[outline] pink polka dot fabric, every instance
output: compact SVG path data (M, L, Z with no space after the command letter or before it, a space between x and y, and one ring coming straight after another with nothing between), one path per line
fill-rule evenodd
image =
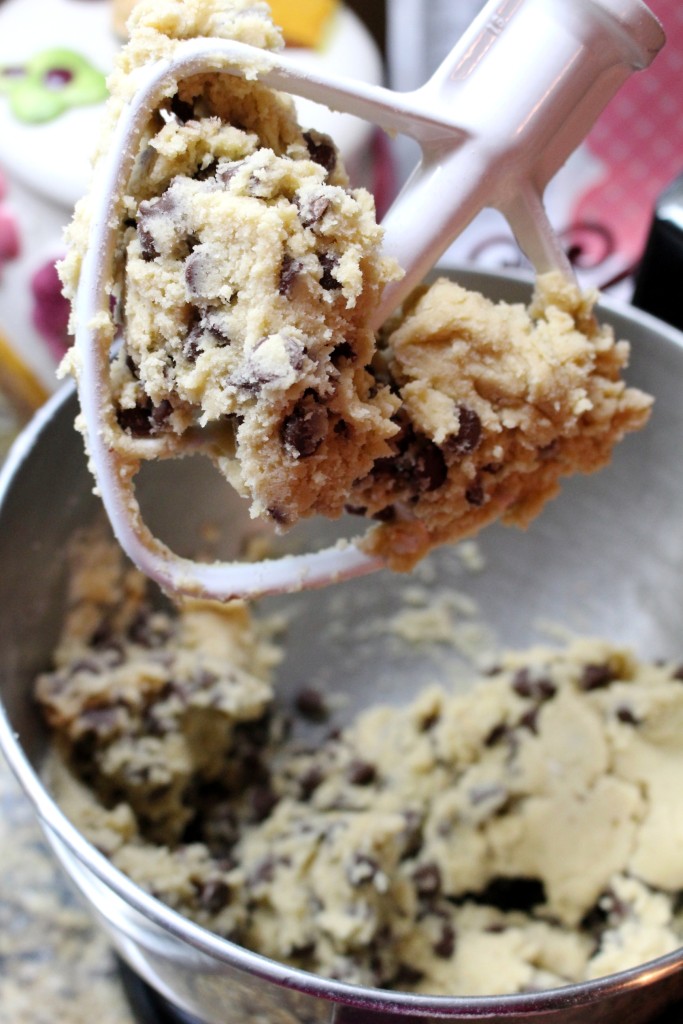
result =
M683 171L683 0L647 0L647 4L662 23L667 36L666 44L649 69L633 75L607 107L586 140L590 150L603 166L603 177L578 199L572 217L575 222L594 223L608 227L614 237L616 250L621 254L626 264L635 264L642 254L657 198L664 188Z

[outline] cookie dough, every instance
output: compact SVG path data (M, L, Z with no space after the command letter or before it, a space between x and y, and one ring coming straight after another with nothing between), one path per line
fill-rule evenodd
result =
M376 344L367 323L386 281L400 274L395 264L381 255L381 234L369 192L351 188L333 141L315 131L301 131L291 101L251 79L215 72L186 78L146 127L133 173L120 199L115 318L125 323L125 341L110 374L116 421L110 426L111 444L134 461L147 455L140 440L165 438L170 452L185 453L189 434L202 429L206 453L250 501L252 513L283 527L310 513L340 516L353 481L369 471L376 459L389 454L387 439L398 430L391 417L398 404L386 385L380 387L367 368ZM282 41L265 10L238 0L157 0L137 5L130 19L131 41L110 84L112 122L139 66L172 52L179 39L210 34L272 48ZM88 199L84 200L69 233L70 254L60 271L72 298L87 237Z
M122 571L91 544L88 550L97 580L77 574L69 615L52 670L39 677L35 693L56 738L47 776L56 798L76 826L122 870L159 899L207 928L272 958L330 977L364 985L435 994L500 994L558 986L626 969L680 946L683 875L683 670L673 665L648 665L600 640L581 640L561 650L539 649L506 655L492 673L455 694L446 675L404 707L372 706L342 731L330 716L326 741L306 746L287 733L291 714L322 722L330 712L325 696L303 685L293 708L275 706L277 654L265 623L253 621L243 605L185 604L177 615L151 610L139 575Z
M379 380L389 379L402 404L394 417L401 430L391 439L392 456L377 460L369 475L354 486L349 508L383 522L364 542L369 549L383 555L395 569L408 569L432 547L471 536L496 519L525 528L549 500L557 495L562 476L597 471L609 462L615 444L647 421L652 399L621 380L629 350L627 343L616 340L610 327L599 325L592 311L596 295L585 295L558 273L540 276L530 305L495 303L444 278L417 294L388 329L376 362Z
M252 80L215 73L185 79L145 128L133 174L121 200L113 319L125 325L124 343L110 373L115 418L103 418L108 440L133 465L160 452L182 454L201 437L204 451L250 503L252 513L284 529L312 513L335 517L348 510L380 523L362 543L396 569L409 569L432 547L474 534L494 519L525 526L557 492L561 476L603 467L622 435L645 424L651 400L620 380L629 352L592 314L595 295L586 296L557 273L540 278L531 306L496 304L445 279L417 292L376 340L367 325L384 286L399 270L383 256L372 198L363 189L351 189L332 140L298 127L290 101ZM132 38L111 81L110 121L113 125L137 67L172 51L187 36L217 35L272 49L282 42L269 19L245 0L144 0L131 16ZM73 299L87 235L91 199L83 200L68 234L70 252L60 272Z

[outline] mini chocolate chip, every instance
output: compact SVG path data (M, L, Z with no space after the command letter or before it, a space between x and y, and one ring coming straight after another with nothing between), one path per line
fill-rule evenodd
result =
M313 688L303 688L297 695L295 699L295 706L298 712L305 718L311 721L318 722L323 722L327 720L329 716L329 710L321 693L317 690Z
M510 734L510 727L505 723L500 723L492 728L484 740L484 744L487 748L493 746L505 738Z
M326 409L314 392L308 390L296 404L290 414L284 419L281 429L281 438L284 445L289 451L297 457L304 458L313 455L323 442L327 433L328 423L328 418Z
M254 787L252 791L250 801L254 820L258 822L265 820L270 814L279 801L279 798L269 785L262 785Z
M377 776L377 770L375 765L361 759L354 759L350 763L347 769L346 776L349 782L353 785L364 786L369 785L375 781Z
M227 906L230 901L230 890L227 884L223 881L218 879L213 879L200 884L198 888L197 898L201 908L212 914L218 913Z
M426 437L417 436L413 448L412 457L414 465L414 476L419 485L420 492L431 492L442 486L447 476L447 468L443 453L435 443Z
M221 163L216 176L218 181L227 186L231 180L240 168L245 164L246 160L242 159L242 160L233 161L228 163Z
M386 987L393 989L400 989L404 987L413 986L420 982L424 978L424 973L408 964L399 964L397 971L390 982Z
M355 353L351 345L348 341L342 341L334 347L330 356L330 360L335 367L338 368L342 362L347 361L355 360Z
M166 620L153 618L148 611L141 611L134 618L128 628L127 633L129 638L132 642L148 649L159 648L167 642L171 634L170 626Z
M276 524L280 526L287 526L289 522L289 515L282 509L275 506L267 507L266 513L269 518Z
M203 331L199 325L195 325L188 334L183 344L182 353L184 357L189 363L194 364L199 356L203 353L204 349L202 343Z
M538 729L538 718L540 706L536 705L521 716L518 723L519 727L527 729L537 735Z
M206 264L206 254L199 252L192 252L185 262L184 275L185 281L189 295L198 298L202 293L202 279L203 275L202 271Z
M374 881L380 870L380 866L376 859L366 854L356 852L353 856L352 860L346 872L347 878L351 885L355 886Z
M529 668L522 668L516 672L511 684L514 691L521 697L533 699L539 701L544 701L553 697L556 693L556 686L552 681L546 678L533 679Z
M314 792L324 780L324 774L321 768L317 765L313 764L297 779L301 788L301 799L308 800Z
M379 522L390 523L396 521L397 517L397 508L393 505L389 505L384 508L377 511L372 515L372 519Z
M318 253L318 259L322 269L322 274L319 282L321 287L325 290L336 290L341 289L342 285L333 274L333 270L338 266L339 260L336 255L329 253Z
M451 922L444 922L442 926L441 935L439 939L432 947L434 954L440 958L446 959L450 959L455 949L455 944L456 934Z
M154 240L153 234L150 229L150 221L157 217L172 213L177 205L173 196L168 189L162 196L141 202L138 209L137 232L143 259L148 262L159 256Z
M580 682L582 690L589 691L605 687L615 680L617 676L609 664L589 664L584 667Z
M139 438L148 436L152 433L153 425L151 418L152 403L149 401L142 405L136 406L129 409L121 409L117 410L117 421L120 427L134 437Z
M307 201L302 201L300 197L297 197L296 204L298 209L301 222L304 227L309 227L318 222L324 215L327 211L330 205L330 201L325 195L321 194L311 198Z
M624 704L618 706L616 709L616 716L618 720L626 724L636 726L642 723L630 706Z
M678 681L683 681L683 665L676 667L672 673L671 678Z
M312 160L322 166L329 174L333 172L337 163L337 153L336 148L330 137L321 132L313 131L306 131L303 135L310 156Z
M274 856L268 853L257 866L250 878L250 882L255 885L272 882L274 878L277 865L278 862Z
M484 889L476 894L467 894L477 903L493 906L503 911L530 911L536 906L545 902L546 897L543 882L535 878L522 876L516 877L497 876L492 878Z
M441 872L439 866L434 862L429 862L418 866L412 874L412 879L418 896L423 898L428 897L432 897L441 892L442 882Z
M171 100L170 108L172 113L181 125L186 123L195 117L194 109L192 104L180 99L177 92Z
M467 489L465 493L465 497L468 503L476 507L480 507L484 504L485 498L484 488L480 484L476 483Z
M440 711L438 709L430 712L422 717L419 722L419 730L422 732L427 732L433 728L439 721L441 717Z
M288 254L285 254L280 269L278 288L279 294L285 297L289 298L295 283L303 269L303 263Z
M163 424L173 412L173 407L170 401L164 398L158 405L153 405L151 410L152 432L155 432L154 428Z
M460 404L458 408L459 424L457 434L450 435L443 445L450 451L460 454L466 454L472 452L480 442L482 431L482 424L479 415L473 410Z

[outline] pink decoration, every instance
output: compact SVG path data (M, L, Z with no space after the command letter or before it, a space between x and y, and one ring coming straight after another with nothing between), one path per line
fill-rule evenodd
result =
M603 174L599 181L578 199L573 216L576 222L609 226L614 236L617 251L623 254L628 264L634 265L642 253L657 197L683 170L683 92L681 88L681 75L683 71L683 6L679 0L648 0L648 5L659 18L667 34L667 43L647 71L634 75L615 96L588 136L588 147L602 164Z
M0 271L5 262L17 258L20 253L20 235L16 218L10 207L4 201L7 194L7 185L5 177L0 170Z
M68 302L62 294L62 286L57 274L54 260L47 262L36 271L31 280L31 288L34 299L33 316L33 323L36 329L44 339L56 359L61 359L71 342L68 332L69 306Z

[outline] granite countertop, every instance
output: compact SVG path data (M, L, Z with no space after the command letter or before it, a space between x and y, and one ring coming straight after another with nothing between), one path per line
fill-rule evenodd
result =
M4 758L0 753L0 1024L105 1024L134 1024L135 1018L126 1001L113 952L105 936L95 926L75 895L47 845L30 805L11 772Z

